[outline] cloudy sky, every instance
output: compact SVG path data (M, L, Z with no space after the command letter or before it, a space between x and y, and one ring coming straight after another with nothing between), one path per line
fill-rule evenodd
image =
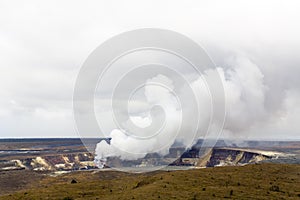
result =
M225 124L224 135L230 137L279 139L300 139L300 128L299 124L300 116L300 36L300 4L296 1L250 1L246 2L234 1L146 1L46 1L9 1L1 0L0 6L0 137L78 137L73 119L72 106L72 97L75 80L82 64L91 52L103 42L112 37L123 32L140 28L158 28L169 29L184 34L201 45L215 62L224 81L226 95L228 102L228 117Z

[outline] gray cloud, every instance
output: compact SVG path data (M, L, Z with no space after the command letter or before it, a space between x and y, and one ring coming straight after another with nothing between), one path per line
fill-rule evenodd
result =
M300 15L298 11L300 7L298 1L254 1L242 2L236 1L216 2L208 1L204 2L192 1L187 2L171 1L132 2L100 1L81 2L77 1L50 1L42 3L38 1L1 1L0 9L0 137L76 137L72 113L72 94L77 73L81 65L92 50L108 38L121 32L144 27L157 27L173 30L184 34L203 45L218 67L223 69L225 79L234 83L237 88L231 87L231 94L237 93L241 96L235 99L236 104L231 108L232 112L227 119L224 136L229 137L236 137L241 136L286 139L299 138L300 127L296 124L300 119L299 109L300 95L300 59L298 55L300 50ZM238 116L240 121L236 121L234 115ZM236 76L243 80L235 80ZM248 82L255 79L255 83Z

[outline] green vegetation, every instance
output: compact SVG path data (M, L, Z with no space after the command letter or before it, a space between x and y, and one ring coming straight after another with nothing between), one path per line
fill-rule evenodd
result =
M300 165L274 164L256 164L239 167L223 167L202 169L183 171L161 171L142 174L130 174L121 172L109 171L96 171L76 172L53 177L48 176L44 177L38 182L32 185L30 189L26 189L0 197L0 199L59 199L63 200L78 199L159 199L221 199L225 198L238 199L300 199Z

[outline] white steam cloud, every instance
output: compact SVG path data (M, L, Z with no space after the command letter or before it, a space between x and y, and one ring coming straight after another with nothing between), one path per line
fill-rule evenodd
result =
M109 136L112 138L110 145L103 141L98 144L96 150L96 160L102 160L108 157L119 157L122 159L130 160L134 159L143 158L148 153L153 153L155 152L164 155L168 153L168 150L175 141L177 129L179 130L181 122L181 113L180 106L176 98L170 91L173 89L172 81L165 76L159 75L147 81L144 94L149 105L156 106L160 105L163 109L165 114L165 118L162 129L156 132L150 132L154 129L147 130L140 132L136 135L132 136L124 130L116 129L112 130ZM160 117L152 113L152 117L149 113L140 113L140 116L131 116L130 119L136 126L143 128L151 126L153 116L154 117ZM133 100L132 104L135 104Z
M232 58L229 62L230 67L226 68L215 68L221 77L225 91L226 103L226 120L221 137L226 139L237 140L251 138L251 131L257 132L264 127L267 130L282 131L293 122L295 127L297 123L295 121L299 112L299 103L300 96L298 92L290 90L286 94L277 110L271 110L267 108L266 104L269 88L266 84L264 75L258 66L249 59L243 56ZM156 152L162 155L167 154L170 147L175 141L179 141L183 144L188 144L190 139L193 135L187 132L176 134L179 125L180 127L180 107L171 92L160 87L147 84L153 82L159 82L167 86L172 89L172 83L166 76L159 75L151 80L148 80L145 88L145 94L147 101L152 103L152 105L158 104L164 107L166 124L162 133L152 138L144 140L140 140L125 134L123 130L114 129L109 136L112 138L110 146L104 140L98 144L96 150L96 159L104 159L115 156L127 160L142 158L148 153ZM210 107L210 97L204 81L205 79L209 79L214 70L208 70L203 73L202 77L193 82L190 86L195 91L199 101L198 104L201 111L201 116L198 137L203 137L203 127L205 123L209 123ZM135 125L143 128L149 126L152 121L151 116L140 113L140 115L133 116L131 119ZM150 133L141 133L142 136ZM191 112L190 118L194 117ZM183 91L186 86L182 86ZM166 148L161 149L162 145ZM264 133L262 131L262 139ZM190 107L191 110L195 108Z

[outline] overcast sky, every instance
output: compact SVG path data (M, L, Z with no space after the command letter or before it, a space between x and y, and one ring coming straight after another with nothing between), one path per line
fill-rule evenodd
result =
M203 47L222 71L224 78L229 77L228 86L233 95L236 87L241 94L249 94L246 101L242 96L232 100L236 108L232 107L224 133L233 136L246 134L246 138L300 139L300 55L300 3L296 1L226 1L166 1L157 0L151 1L113 1L25 1L1 0L0 6L0 137L77 137L72 111L72 96L75 80L81 65L92 51L104 41L122 32L140 28L158 28L169 29L183 34L197 42ZM241 81L241 88L233 77L238 77ZM240 121L234 121L244 115L248 115ZM240 122L244 128L234 125ZM244 92L244 88L252 88Z

